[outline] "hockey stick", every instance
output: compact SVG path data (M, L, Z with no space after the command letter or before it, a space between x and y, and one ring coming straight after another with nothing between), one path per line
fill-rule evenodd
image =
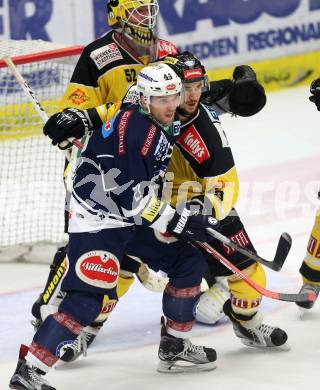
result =
M281 293L269 290L258 285L240 270L217 251L208 244L208 243L196 241L197 246L203 249L215 259L221 263L233 273L243 280L254 289L262 295L269 298L282 301L291 302L313 302L316 300L316 296L314 292L293 294L289 293Z
M291 236L287 233L282 233L279 240L277 247L275 256L273 260L269 261L244 248L239 245L234 241L223 235L217 231L211 228L206 228L207 232L213 237L239 252L260 263L266 266L275 271L279 271L282 267L285 261L290 250L292 244L292 240Z
M12 72L16 79L19 84L29 98L30 101L38 113L40 117L45 124L49 118L47 114L43 108L40 103L36 98L34 91L32 90L16 67L10 57L5 57L3 59ZM81 150L84 146L81 142L74 138L70 138L67 140ZM64 141L58 145L62 148L68 144ZM69 154L65 153L68 159L70 159Z

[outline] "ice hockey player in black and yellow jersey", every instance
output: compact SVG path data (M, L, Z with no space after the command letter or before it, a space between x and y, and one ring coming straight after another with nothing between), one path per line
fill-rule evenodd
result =
M54 144L58 144L71 136L79 138L88 130L111 118L119 108L120 104L110 105L109 103L122 99L130 86L134 83L138 70L146 63L162 58L167 55L176 53L177 49L173 44L155 37L154 32L154 25L158 10L157 0L130 1L126 0L112 1L108 0L108 22L112 30L103 37L88 45L81 56L77 65L70 83L60 105L61 113L55 115L50 119L45 128L45 134L50 136ZM210 83L210 90L203 95L210 104L217 103L221 112L232 112L239 115L248 116L257 112L265 105L265 95L262 87L257 83L254 73L245 67L239 67L232 80L226 80L214 81ZM61 294L59 287L62 279L57 280L56 274L65 256L65 248L60 248L51 267L51 272L43 294L39 298L33 307L33 315L38 319L47 315L51 311L50 302L55 306ZM131 272L122 272L118 286L120 296L124 294L134 280ZM106 299L104 311L101 316L100 321L105 320L116 303ZM214 315L215 321L221 314L221 301L214 310L219 311ZM206 323L213 314L213 305L209 305L210 315L202 318ZM137 264L133 261L128 271L137 271ZM210 293L215 294L215 289ZM93 333L96 329L90 329ZM221 295L218 290L217 296Z
M201 94L201 82L194 81L194 74L202 68L198 60L188 52L174 57L168 57L164 60L171 66L183 81L183 90L184 102L177 108L177 117L182 123L181 134L176 143L172 157L168 167L168 172L172 171L173 179L169 186L169 197L171 191L171 202L177 209L188 200L195 200L205 211L212 210L212 214L220 223L218 230L224 235L238 242L243 246L255 250L234 207L238 198L239 184L235 165L230 146L217 114L213 108L199 102ZM264 324L259 310L262 296L235 275L228 276L228 282L231 296L224 305L224 312L232 321L235 333L244 344L259 347L280 347L286 349L287 334L279 328ZM212 240L210 244L259 284L265 286L265 274L262 266L216 240ZM229 275L231 274L217 263L208 258L209 273L216 276ZM206 306L201 304L200 298L197 315L201 317L201 311Z
M303 280L303 284L301 288L301 292L306 292L313 291L318 298L320 291L320 207L316 213L314 224L311 233L307 247L307 252L300 268L300 273ZM311 83L310 89L311 95L309 100L314 103L320 112L320 77ZM296 303L302 310L302 315L304 310L305 309L311 309L315 303ZM317 197L320 199L320 189Z

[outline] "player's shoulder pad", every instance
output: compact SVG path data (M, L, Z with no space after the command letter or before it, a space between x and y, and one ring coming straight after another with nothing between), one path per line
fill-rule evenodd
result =
M220 123L219 115L218 114L215 109L211 106L200 103L200 109L204 110L212 121L214 123Z
M95 65L99 71L108 67L113 67L115 61L123 60L123 56L116 42L114 41L112 31L110 32L91 43L85 49L88 55Z
M179 51L177 47L172 43L168 41L162 39L158 39L157 44L157 58L160 60L167 56L168 55L175 55L179 53Z

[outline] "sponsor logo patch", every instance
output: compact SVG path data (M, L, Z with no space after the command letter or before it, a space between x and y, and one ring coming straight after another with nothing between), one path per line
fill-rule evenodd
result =
M83 254L78 260L76 264L76 273L79 278L84 282L92 286L101 288L105 288L110 289L116 287L119 275L120 265L118 260L116 256L109 252L105 251L93 251Z
M128 122L130 117L132 113L132 110L128 110L130 111L125 111L120 120L118 127L119 147L119 155L124 155L125 153L125 148L124 139L127 129Z
M115 300L111 300L113 301L108 301L107 303L103 305L103 307L101 311L101 314L109 314L114 309L117 304L117 301Z
M66 340L59 343L56 348L56 352L55 355L59 357L59 359L74 342L76 340Z
M167 85L166 89L169 91L171 91L175 89L176 88L176 84L171 84Z
M210 158L210 154L202 138L196 129L192 124L178 139L178 144L199 163L203 162Z
M160 200L156 198L152 198L149 203L144 210L141 215L142 217L150 222L153 222L159 213L163 204Z
M79 105L84 103L90 100L90 98L82 89L78 88L68 97L68 100L70 100L74 103L73 104Z
M252 309L258 307L260 307L259 306L261 302L261 297L258 298L253 300L247 300L239 298L236 297L232 295L231 299L232 305L240 309Z
M244 248L248 247L250 243L249 239L246 233L242 228L241 230L233 235L228 237L229 239L233 241L240 246ZM235 253L237 251L236 250L223 243L221 243L222 247L223 247L225 252L227 255L231 255Z
M184 73L184 78L186 79L199 78L203 76L203 73L201 68L195 68L197 69L193 69L185 70Z
M100 70L108 64L112 62L123 58L123 57L116 44L115 43L111 43L101 48L97 49L90 54L90 56L96 65L99 70Z
M149 129L143 145L141 149L141 155L146 156L148 153L153 142L155 134L156 134L157 128L154 124L152 124Z

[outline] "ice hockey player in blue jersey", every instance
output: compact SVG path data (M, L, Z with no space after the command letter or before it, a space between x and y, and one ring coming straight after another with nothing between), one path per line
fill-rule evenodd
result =
M179 134L179 123L174 123L174 115L180 100L181 80L168 65L159 63L145 68L139 73L137 84L140 98L139 103L119 112L115 118L93 134L82 154L81 161L75 176L70 211L69 240L67 273L61 288L66 294L56 313L47 317L35 334L29 347L22 346L17 368L10 381L10 388L22 390L55 390L45 382L44 376L56 362L65 343L75 340L84 327L93 322L100 312L104 295L117 299L116 289L122 257L126 252L126 245L133 236L136 225L144 225L162 232L169 231L182 238L207 241L206 227L215 227L216 221L212 218L193 212L189 204L179 212L161 200L162 179L171 156L174 143ZM164 307L164 314L168 311L179 316L179 303L183 303L186 310L184 327L193 317L192 311L199 294L199 286L205 265L205 261L191 245L182 242L181 249L189 247L188 258L181 256L180 262L175 264L176 285L172 285L172 294L180 296L180 300L170 300L171 307ZM215 368L216 353L214 349L194 345L188 340L181 339L172 335L168 342L181 349L182 360L193 358L195 365L206 371ZM190 285L185 286L183 282L186 277Z

